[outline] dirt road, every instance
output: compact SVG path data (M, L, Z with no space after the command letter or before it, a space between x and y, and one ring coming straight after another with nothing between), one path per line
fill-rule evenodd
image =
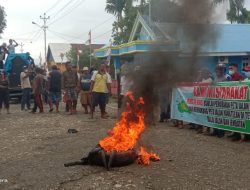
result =
M109 109L110 119L99 119L99 112L93 121L81 111L76 116L68 116L63 111L63 107L60 114L53 113L37 114L33 114L19 111L19 105L12 105L12 114L8 115L3 112L0 116L0 189L9 189L13 190L24 189L38 190L41 189L53 189L57 190L66 189L84 189L156 189L193 189L250 189L250 144L247 142L231 142L225 138L221 139L197 134L192 130L186 129L177 129L166 123L148 127L143 137L143 143L154 146L155 151L161 156L161 161L153 163L147 167L135 164L121 168L116 168L109 172L100 167L81 166L66 168L62 165L66 162L77 160L82 157L95 146L100 139L106 136L107 131L113 127L116 120L116 109ZM80 131L76 134L67 134L68 128L74 128Z

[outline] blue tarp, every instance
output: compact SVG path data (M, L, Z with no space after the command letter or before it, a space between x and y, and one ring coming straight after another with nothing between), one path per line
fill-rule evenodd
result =
M33 62L29 61L29 54L27 53L16 53L14 54L10 54L8 55L6 60L5 62L4 69L7 74L10 74L12 69L12 62L16 57L20 57L25 63L25 64L29 65Z

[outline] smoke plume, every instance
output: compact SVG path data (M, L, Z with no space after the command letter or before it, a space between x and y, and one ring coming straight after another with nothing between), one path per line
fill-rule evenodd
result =
M159 39L159 41L175 41L175 43L179 44L179 51L175 52L165 52L161 51L161 43L159 42L151 52L144 54L139 54L135 56L134 63L140 65L138 69L133 72L133 79L134 83L133 90L137 96L142 96L145 101L145 110L149 120L153 119L152 113L159 102L159 97L163 95L167 96L167 93L177 84L181 82L187 82L194 81L196 76L197 71L200 67L199 62L199 53L202 53L204 47L214 46L218 35L215 25L209 23L213 23L212 17L214 13L214 8L212 2L209 0L180 0L176 2L172 2L160 0L158 4L154 4L152 14L153 21L150 23L151 27L157 27L161 32L165 34L164 39ZM171 4L175 6L168 11L168 7L164 7L164 2L167 2L167 5ZM167 14L165 15L169 18L163 18L165 12L167 13L171 10L171 15ZM157 17L154 13L159 14L159 12L161 17L157 19ZM156 10L165 10L163 12ZM172 23L168 23L169 20Z

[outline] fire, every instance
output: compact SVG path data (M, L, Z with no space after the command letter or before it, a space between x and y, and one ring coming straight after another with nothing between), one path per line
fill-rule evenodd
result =
M150 163L150 161L159 161L160 159L159 155L156 154L151 151L150 153L147 152L144 147L140 147L140 150L138 156L138 163L140 164L149 165Z
M114 128L109 132L109 136L105 138L99 142L100 146L106 151L108 152L115 151L120 152L127 151L134 148L141 135L145 128L144 119L145 114L143 110L142 109L143 104L144 106L144 102L142 98L140 98L136 102L132 92L128 92L127 94L128 102L126 106L126 111L124 111L121 115L121 120L116 123Z
M120 152L124 152L129 150L134 149L141 135L145 129L145 124L144 120L145 116L145 113L143 109L144 101L142 97L140 97L136 100L132 92L129 92L126 94L127 102L125 111L121 115L120 120L116 123L114 128L109 132L107 137L99 141L99 145L107 152L111 152L113 151ZM153 157L156 161L160 159L158 155L147 153L144 148L141 147L139 155L139 162L148 165L150 161Z

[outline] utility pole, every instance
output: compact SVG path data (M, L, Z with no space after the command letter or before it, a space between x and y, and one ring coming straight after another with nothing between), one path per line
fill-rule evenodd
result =
M31 23L34 24L41 28L44 32L44 61L45 59L44 66L46 70L47 68L47 58L46 60L47 53L46 48L47 50L46 41L46 31L48 28L47 24L47 20L51 18L48 16L47 17L45 12L43 16L39 16L41 17L39 18L43 20L43 25L41 26L38 24L34 22Z
M152 9L151 0L149 0L149 23L151 26L152 22Z
M45 58L44 56L45 60L45 61L44 65L45 63L44 67L46 67L43 69L47 69L47 60L46 56L47 58L47 53L46 48L47 50L46 41L46 31L48 27L46 24L48 19L51 17L48 16L47 18L46 13L44 13L44 16L40 16L40 20L41 18L44 22L44 24L42 28L43 28L44 32L44 44L45 48L44 46L45 50L44 48L45 54Z
M20 50L22 54L24 50L23 49L24 44L22 43L20 43L21 50L20 48Z

